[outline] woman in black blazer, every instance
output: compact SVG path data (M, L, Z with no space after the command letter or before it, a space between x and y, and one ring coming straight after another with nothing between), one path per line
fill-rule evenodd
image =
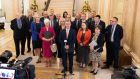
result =
M104 38L104 37L102 33L101 32L101 28L98 24L95 28L95 33L93 35L91 43L89 44L90 48L90 54L91 52L90 59L92 61L92 65L93 67L91 73L94 73L92 74L96 75L98 71L98 65L100 61L101 55L102 50L103 52Z

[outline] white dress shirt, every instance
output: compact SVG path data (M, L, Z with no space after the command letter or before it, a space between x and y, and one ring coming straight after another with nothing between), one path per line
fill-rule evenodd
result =
M66 38L68 38L69 32L70 29L67 29L66 27Z

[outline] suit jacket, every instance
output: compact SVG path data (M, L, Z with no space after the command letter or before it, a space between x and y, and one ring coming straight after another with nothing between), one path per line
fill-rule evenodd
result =
M94 33L94 29L95 29L94 23L95 23L93 18L89 18L87 21L87 25L89 29L90 29L92 33Z
M54 22L54 30L56 35L55 40L55 41L58 45L59 41L59 35L61 28L61 26L60 26L58 21L57 20L56 18L53 22Z
M44 17L41 17L40 20L40 22L44 23L43 24L43 26L45 26L44 21ZM46 18L49 19L49 17Z
M59 37L59 41L61 45L61 51L64 52L65 52L65 46L64 48L65 44L64 40L67 40L67 46L68 44L69 46L69 50L67 51L71 52L74 52L74 45L76 37L75 34L75 30L71 29L69 30L69 34L68 39L66 37L66 29L65 29L61 31Z
M39 37L38 37L40 32L37 32L36 25L36 23L34 22L32 22L31 25L32 36L32 40L34 40L35 41L39 39ZM40 31L43 25L42 21L41 23L40 21L40 27L39 27L40 29Z
M78 44L83 43L84 46L87 46L89 43L91 36L91 31L88 29L86 30L83 42L81 40L83 30L80 28L78 32L77 37Z
M116 26L116 28L114 34L114 42L112 43L114 43L116 47L120 47L120 42L123 36L123 32L122 25L121 27L118 23ZM105 32L105 36L106 42L107 44L111 42L111 33L112 25L108 25L106 28Z
M99 24L101 27L101 33L104 34L105 34L105 22L101 20L100 20Z
M104 40L104 36L101 32L100 35L98 37L96 43L97 41L97 46L94 47L95 51L97 48L98 50L96 51L101 53L103 50ZM94 35L93 36L94 38Z
M79 29L80 28L82 23L81 19L79 20L78 21L78 26L76 26L77 20L76 18L72 23L72 30L73 28L76 32L77 33Z
M13 37L17 39L21 39L26 38L27 30L28 30L27 23L24 17L19 18L21 19L22 24L22 28L20 29L18 28L17 19L16 18L11 21L11 25L10 26L13 31Z
M33 17L30 18L30 21L28 16L26 19L28 27L28 31L31 30L31 24L33 21Z

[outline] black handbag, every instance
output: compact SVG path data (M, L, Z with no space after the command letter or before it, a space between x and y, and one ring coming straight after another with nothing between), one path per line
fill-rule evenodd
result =
M46 31L45 33L44 31L44 36L46 39L50 39L52 37L52 33L48 31Z

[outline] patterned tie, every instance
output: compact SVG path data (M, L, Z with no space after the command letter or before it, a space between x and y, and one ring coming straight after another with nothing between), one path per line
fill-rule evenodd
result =
M111 42L115 41L114 40L114 36L115 26L112 26L111 31Z

